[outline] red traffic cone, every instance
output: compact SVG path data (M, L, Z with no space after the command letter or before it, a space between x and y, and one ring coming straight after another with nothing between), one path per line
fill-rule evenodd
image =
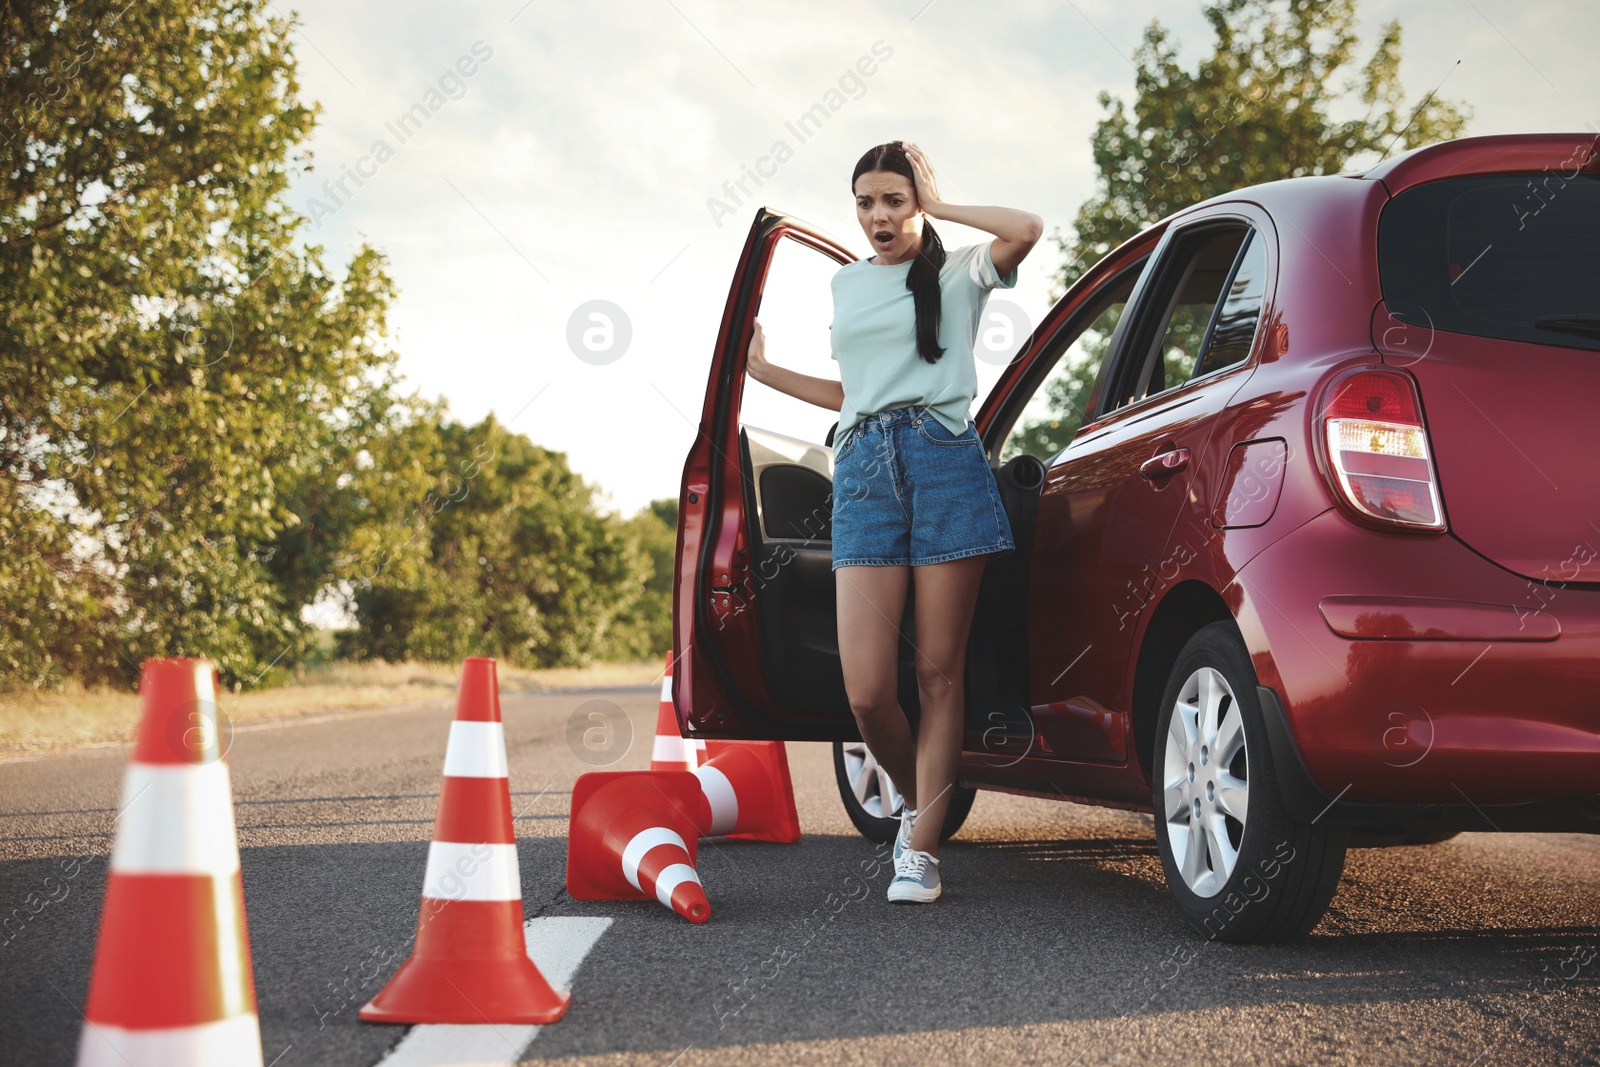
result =
M489 658L465 659L455 719L451 724L444 764L441 796L427 862L414 953L358 1015L363 1021L388 1023L545 1024L561 1019L570 1002L570 993L553 989L527 954L523 930L523 909L495 663Z
M702 801L698 821L701 834L741 839L788 843L800 840L801 835L785 748L782 742L713 740L708 743L708 759L693 772L702 786Z
M691 922L700 923L710 918L710 907L695 869L697 841L695 814L701 802L698 781L688 772L590 772L579 777L573 788L568 840L567 891L576 900L644 899L652 896Z
M142 710L136 741L123 781L122 806L109 868L77 1062L80 1067L169 1067L220 1063L256 1065L263 1063L225 743L219 734L216 667L204 659L151 659L144 664L139 685Z
M668 651L658 710L658 721L652 752L651 771L693 771L697 765L696 740L682 736L676 714L671 690L673 656ZM702 748L705 742L698 741Z

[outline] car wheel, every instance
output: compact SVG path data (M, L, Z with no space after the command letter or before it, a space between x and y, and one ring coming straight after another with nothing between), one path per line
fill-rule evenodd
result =
M834 742L834 763L838 788L848 816L863 836L874 842L888 842L894 839L899 827L899 817L904 805L903 797L863 742ZM976 790L958 785L953 787L940 837L941 841L947 840L961 828L975 800Z
M1230 621L1202 627L1185 645L1173 667L1162 700L1152 757L1152 792L1159 852L1170 892L1189 923L1210 939L1242 943L1281 942L1304 935L1322 918L1337 886L1346 854L1348 835L1343 827L1322 827L1294 820L1282 800L1256 692L1256 677L1242 639Z

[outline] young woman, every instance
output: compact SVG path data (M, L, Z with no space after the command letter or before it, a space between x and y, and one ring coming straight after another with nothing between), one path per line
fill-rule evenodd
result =
M931 164L917 146L896 141L867 151L851 175L857 218L877 255L842 267L834 276L831 344L842 382L808 376L767 363L759 321L755 325L747 359L750 376L789 395L840 412L835 441L832 539L839 644L844 684L863 739L905 799L888 897L893 902L930 902L940 897L939 838L958 764L963 733L966 648L980 580L989 555L1015 548L988 459L968 414L976 389L973 344L990 290L1015 286L1016 270L1043 232L1040 217L1014 208L955 206L940 199ZM915 580L915 660L921 715L915 746L896 692L899 631L909 580ZM995 240L946 252L929 219L947 220L991 232Z

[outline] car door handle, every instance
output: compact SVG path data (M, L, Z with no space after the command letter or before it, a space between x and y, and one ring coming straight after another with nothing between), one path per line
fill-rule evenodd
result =
M1139 470L1141 476L1152 481L1168 477L1187 468L1190 456L1189 450L1185 448L1178 448L1157 454L1141 464Z

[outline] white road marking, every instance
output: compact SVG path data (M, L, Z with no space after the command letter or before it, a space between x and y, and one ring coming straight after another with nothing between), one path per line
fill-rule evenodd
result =
M404 1039L380 1062L383 1067L512 1067L543 1027L535 1025L453 1025L431 1024L413 1026ZM614 919L607 917L541 917L530 920L525 927L526 950L553 989L568 990L579 967Z

